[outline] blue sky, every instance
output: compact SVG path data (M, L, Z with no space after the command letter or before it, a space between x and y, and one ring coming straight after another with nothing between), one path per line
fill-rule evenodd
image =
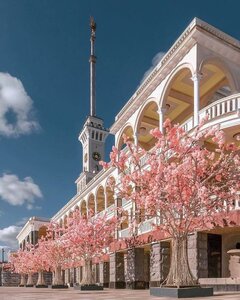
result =
M89 16L93 15L97 23L97 38L96 42L97 62L97 114L105 120L106 127L110 127L117 113L134 92L141 81L145 72L151 67L154 58L158 53L167 51L172 44L195 16L199 17L236 38L240 39L239 20L239 1L193 1L171 1L139 0L123 1L105 0L101 1L55 0L0 0L0 245L14 246L13 239L25 219L33 215L51 217L74 195L76 190L74 182L81 171L81 146L77 138L82 125L89 111ZM111 148L113 138L109 138L107 144L107 153ZM16 126L16 113L19 120Z

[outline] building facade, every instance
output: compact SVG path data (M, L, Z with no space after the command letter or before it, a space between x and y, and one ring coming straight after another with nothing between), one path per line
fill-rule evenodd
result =
M110 133L115 136L115 146L119 149L124 149L123 134L128 135L136 144L149 151L154 145L155 141L149 130L159 127L162 131L164 119L169 118L173 124L179 123L185 130L189 131L200 123L202 118L208 115L207 127L218 124L225 133L227 140L236 142L240 136L240 42L203 21L195 18L177 40L154 69L139 87L115 118L115 122L110 129ZM134 208L131 200L120 199L108 186L109 179L118 182L118 171L114 169L102 170L98 163L104 156L104 143L109 132L105 127L102 119L96 117L95 102L95 66L96 60L94 48L96 25L92 19L91 24L91 42L90 73L91 91L90 95L91 111L78 138L83 147L83 170L76 182L76 195L51 218L64 227L67 217L77 209L83 214L91 209L97 214L107 213L110 218L114 213L114 208L120 206L131 215ZM156 222L155 218L141 222L138 228L138 234L143 236L145 242L139 247L132 249L119 249L109 254L109 260L94 265L96 281L106 286L114 288L145 288L149 286L159 286L166 276L168 272L170 262L171 246L170 240L166 240L153 238L151 234L153 230L152 223ZM240 265L236 264L238 273L232 273L230 261L237 256L235 249L240 241L240 202L236 194L235 208L231 215L236 226L197 232L189 236L188 247L189 262L192 271L202 284L236 285L240 284ZM82 268L65 270L65 281L69 283L80 282L82 274ZM129 235L129 223L127 219L122 225L117 234L119 240ZM20 246L29 234L29 222L18 235ZM145 164L144 155L140 163ZM207 142L210 149L211 144Z

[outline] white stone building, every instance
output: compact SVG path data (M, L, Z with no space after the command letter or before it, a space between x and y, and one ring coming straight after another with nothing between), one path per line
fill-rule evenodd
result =
M236 141L236 137L240 136L240 42L203 21L195 18L177 40L154 69L136 91L115 118L115 122L110 129L110 133L115 136L115 146L120 149L124 147L122 137L124 133L129 136L144 149L149 150L154 146L154 140L150 134L150 130L156 127L162 129L165 117L170 118L173 123L179 123L187 130L191 130L204 116L209 115L207 126L218 124L224 130L229 141ZM94 51L95 31L95 24L92 22L90 67L91 77L91 112L80 133L79 139L83 147L83 170L76 182L76 195L71 199L51 219L64 225L66 218L76 209L85 214L89 209L93 209L96 214L107 212L109 216L113 215L113 208L117 206L123 206L131 215L132 203L118 198L107 185L109 179L118 180L118 171L113 169L101 170L98 162L104 157L104 144L109 131L104 128L103 120L96 116L95 107L95 65L96 59ZM170 245L169 241L156 241L152 243L150 239L146 244L134 250L123 250L110 253L109 262L102 263L95 265L96 275L96 280L107 286L114 287L121 287L140 288L159 285L166 275L169 265ZM239 225L231 228L217 229L210 232L199 232L189 237L189 260L193 274L198 277L203 284L234 284L234 289L240 282L240 278L231 280L229 269L229 255L227 251L236 248L236 244L240 241L240 218L239 203L236 199L235 208L235 220ZM30 219L19 234L17 238L21 246L31 231L38 231L39 220ZM80 270L70 270L65 272L65 282L75 282L80 280L81 274ZM138 235L151 233L153 220L147 220L139 226ZM128 222L124 222L118 233L119 238L129 236ZM127 275L131 263L131 278ZM141 163L144 164L144 156Z

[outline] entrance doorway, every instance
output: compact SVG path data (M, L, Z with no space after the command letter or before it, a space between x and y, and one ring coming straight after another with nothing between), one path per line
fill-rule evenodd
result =
M208 234L208 278L217 278L221 277L222 265L222 237L221 235L213 234Z

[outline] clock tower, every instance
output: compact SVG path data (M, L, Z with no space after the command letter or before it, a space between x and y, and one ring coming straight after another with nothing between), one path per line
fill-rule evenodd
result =
M80 176L76 182L78 186L79 193L91 179L101 170L101 166L99 165L99 161L104 159L104 154L105 142L107 135L108 137L109 130L104 127L104 124L102 119L96 116L96 63L95 48L96 28L96 24L92 16L90 20L91 36L90 40L91 44L91 53L89 61L90 65L90 114L85 122L82 130L79 135L79 140L82 144L83 150L83 171Z

